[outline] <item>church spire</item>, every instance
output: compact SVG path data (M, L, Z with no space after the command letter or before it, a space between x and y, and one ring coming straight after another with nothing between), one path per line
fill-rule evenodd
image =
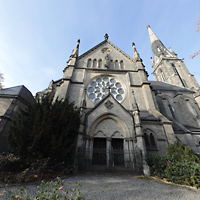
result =
M156 35L152 30L150 26L148 25L147 27L149 34L151 46L153 54L155 64L156 63L157 63L160 57L174 57L177 55L173 52L170 52L159 39Z

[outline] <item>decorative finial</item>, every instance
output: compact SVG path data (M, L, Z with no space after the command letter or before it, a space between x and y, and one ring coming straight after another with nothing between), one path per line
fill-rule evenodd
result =
M136 49L134 41L132 44L133 48L133 53L135 62L136 61L142 61L142 60L139 55L139 54Z
M169 48L170 52L176 56L178 55L171 49L171 48L170 46Z
M154 62L152 57L151 56L152 67L154 64Z
M147 29L150 28L150 25L147 25Z
M106 33L104 37L106 41L107 40L108 40L109 37L107 33Z

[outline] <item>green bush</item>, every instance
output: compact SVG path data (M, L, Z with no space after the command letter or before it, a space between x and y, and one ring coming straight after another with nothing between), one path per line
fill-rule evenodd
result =
M173 143L175 144L169 146L167 150L167 157L157 155L153 155L147 156L147 162L150 168L150 171L151 175L157 176L163 179L164 178L169 181L171 181L178 184L184 184L198 188L200 187L200 164L199 159L193 152L189 146L185 146L180 143Z
M174 144L169 145L168 150L167 148L167 153L168 159L178 161L185 160L193 162L198 162L200 163L199 157L195 155L191 148L188 146L186 146L179 142L175 142Z
M165 170L167 166L167 162L168 160L166 156L162 156L155 154L153 155L151 155L147 156L146 160L148 165L149 165L150 169L150 173L151 175L155 175L160 177L163 178L164 176L164 170Z
M200 164L199 164L195 162L190 162L186 160L178 161L174 161L168 160L166 170L165 168L164 174L166 179L175 183L181 184L185 184L190 186L194 186L198 188L200 187Z

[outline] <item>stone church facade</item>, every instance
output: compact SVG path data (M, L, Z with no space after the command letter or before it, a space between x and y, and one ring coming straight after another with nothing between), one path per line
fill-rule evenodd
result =
M196 154L200 154L200 133L199 86L193 75L189 72L182 59L178 58L176 53L172 49L168 50L155 34L149 26L147 26L150 38L153 55L152 61L153 73L156 81L149 81L147 72L133 42L133 58L128 55L108 40L108 34L105 35L105 40L95 46L83 54L78 55L80 40L78 40L77 44L70 57L64 70L64 74L62 79L50 83L49 88L42 92L37 94L39 96L50 91L54 93L54 98L64 99L69 96L70 101L74 101L77 106L81 108L81 124L77 144L77 152L75 166L78 170L96 165L109 167L122 166L148 174L148 167L145 161L145 155L155 153L165 156L168 145L178 141L190 146Z
M105 40L95 46L80 56L79 51L80 40L78 40L76 46L71 55L63 72L63 78L56 81L51 81L47 89L37 93L36 98L39 98L50 91L54 96L54 101L56 98L63 99L67 98L75 102L76 106L81 108L81 123L77 143L75 165L75 169L79 171L83 169L90 169L94 166L98 166L108 168L113 167L129 169L142 172L148 174L149 169L146 163L145 158L147 154L156 154L165 155L168 146L176 141L180 142L191 147L195 153L200 154L200 99L199 86L193 75L189 72L182 59L179 59L174 51L165 47L149 26L147 26L149 33L153 56L152 61L153 73L156 81L149 81L147 72L133 42L133 58L128 55L108 40L108 34L105 35Z

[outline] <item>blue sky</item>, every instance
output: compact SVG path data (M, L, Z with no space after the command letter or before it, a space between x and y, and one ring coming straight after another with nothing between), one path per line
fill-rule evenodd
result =
M33 94L46 88L51 80L56 80L63 77L63 70L70 55L78 39L80 39L80 54L85 52L97 44L104 40L105 33L109 33L109 40L129 55L133 57L132 46L132 42L134 42L138 51L149 74L149 80L153 80L151 63L150 58L152 55L148 32L146 27L149 23L152 29L168 49L169 45L178 55L179 58L184 58L185 63L191 73L194 74L196 79L200 84L200 70L199 66L200 60L200 55L193 59L189 59L190 55L200 49L200 32L195 31L197 20L200 16L200 0L168 0L168 1L154 0L72 0L0 0L0 72L4 74L4 87L10 87L18 85L25 85Z

